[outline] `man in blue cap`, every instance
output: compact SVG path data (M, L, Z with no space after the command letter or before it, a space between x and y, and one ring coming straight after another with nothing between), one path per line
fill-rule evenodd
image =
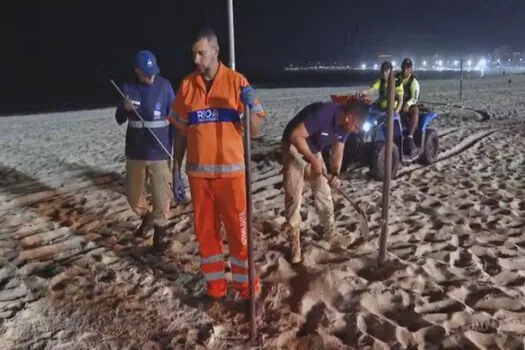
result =
M141 216L143 222L136 231L134 235L143 236L152 228L154 229L153 240L153 247L157 250L164 248L162 239L165 234L165 227L168 217L172 195L172 175L170 171L175 130L170 124L167 118L175 96L171 83L159 75L160 71L155 55L151 51L144 50L138 52L135 58L135 65L136 80L131 83L125 83L121 89L128 98L121 102L116 111L115 117L119 125L128 122L126 134L126 175L125 188L128 202L135 213ZM152 211L146 197L146 186L151 194ZM183 192L182 184L177 180L179 194Z

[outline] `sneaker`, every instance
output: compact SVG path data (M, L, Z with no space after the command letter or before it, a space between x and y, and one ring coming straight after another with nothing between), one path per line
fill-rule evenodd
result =
M291 245L292 256L291 258L292 264L300 263L302 259L301 254L300 228L296 228L288 227L287 229L288 237L289 241L290 239Z
M148 213L143 216L142 217L142 222L141 224L135 232L134 235L137 237L144 237L147 232L151 229L153 228L153 218L151 214L152 213Z
M167 244L163 239L166 235L166 229L163 227L155 225L154 227L153 242L153 250L157 251L158 252L165 250L167 248Z

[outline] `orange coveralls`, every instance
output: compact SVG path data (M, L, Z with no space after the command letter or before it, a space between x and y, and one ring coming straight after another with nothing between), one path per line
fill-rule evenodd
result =
M186 170L188 175L194 214L194 227L200 248L201 262L201 269L207 281L208 295L218 298L225 295L227 288L222 240L220 232L222 219L225 225L229 250L233 285L243 299L249 298L246 210L245 165L241 115L244 107L240 99L240 87L249 85L247 79L242 75L221 64L211 87L208 92L203 78L198 72L191 73L182 81L172 106L170 121L176 124L179 129L186 132L187 140L187 151ZM254 108L260 118L264 117L265 113L258 101ZM256 292L260 283L256 277Z

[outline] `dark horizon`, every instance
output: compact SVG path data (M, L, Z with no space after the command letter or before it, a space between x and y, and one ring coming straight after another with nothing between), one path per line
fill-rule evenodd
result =
M296 72L292 71L266 72L249 74L253 86L257 89L262 88L266 89L279 88L319 88L364 85L377 78L378 71L373 70L351 70L347 71L310 71ZM4 107L4 110L0 113L0 117L11 116L85 110L90 110L115 106L119 100L118 94L111 85L109 79L97 81L95 86L90 86L84 94L77 91L62 92L60 98L47 94L52 98L41 99L30 105L19 105L14 108ZM422 82L429 79L459 79L459 71L414 71L418 78ZM464 79L478 79L482 76L479 71L464 72ZM114 79L118 85L128 78L132 77L131 73L126 76L121 76ZM178 82L177 78L164 74L162 74L173 82Z
M190 41L199 28L206 26L215 30L219 37L222 61L228 65L228 39L227 2L214 0L194 0L186 2L160 1L142 2L138 1L124 5L94 0L90 1L34 3L29 7L22 3L12 4L10 15L1 24L5 38L4 64L1 69L3 77L0 114L23 109L30 105L36 108L48 100L54 100L54 105L67 104L78 95L91 96L98 101L110 78L120 79L131 74L133 57L137 50L149 49L157 55L162 74L171 79L175 87L179 79L192 70ZM276 72L287 64L312 60L324 62L363 60L381 53L394 53L399 55L446 54L489 52L505 44L519 49L525 46L520 25L522 16L525 12L525 2L517 0L464 0L460 3L449 0L421 2L413 0L377 0L354 4L341 0L329 0L313 3L276 0L253 0L248 3L238 0L234 2L235 20L235 44L236 68L249 77Z

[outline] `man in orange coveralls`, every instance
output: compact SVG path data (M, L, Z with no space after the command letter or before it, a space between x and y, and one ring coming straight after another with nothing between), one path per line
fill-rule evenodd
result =
M219 48L217 36L208 28L200 31L193 42L193 59L197 69L182 80L170 114L170 119L183 133L177 140L176 157L180 167L187 147L186 171L188 176L194 213L194 226L200 248L201 268L207 282L207 292L212 301L223 300L227 291L227 285L221 235L221 216L225 226L229 249L233 286L245 302L249 299L246 206L245 168L242 119L243 105L250 105L251 137L257 136L262 121L266 114L245 77L224 65L218 58ZM256 277L256 295L259 295L259 282Z

